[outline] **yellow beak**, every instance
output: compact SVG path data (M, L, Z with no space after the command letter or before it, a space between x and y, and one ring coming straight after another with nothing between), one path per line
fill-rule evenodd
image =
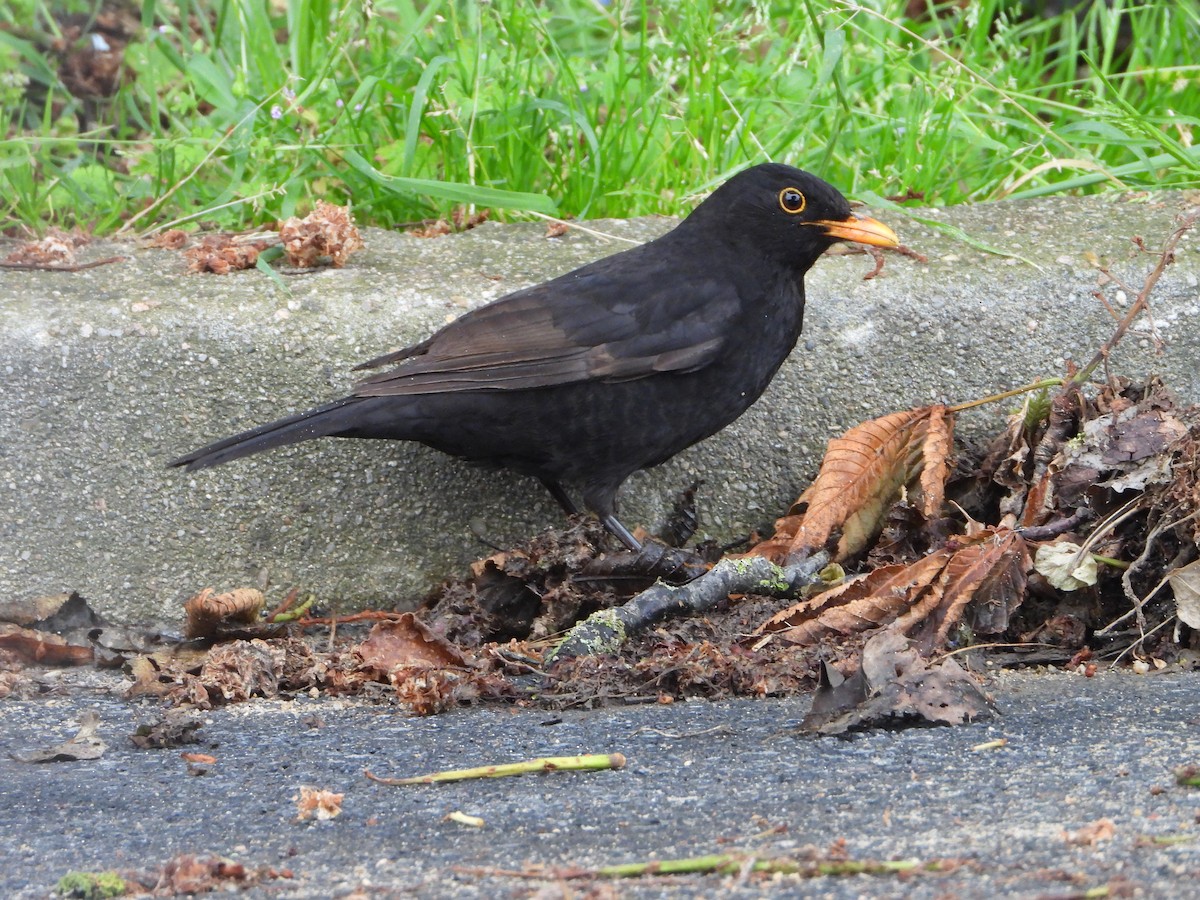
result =
M824 227L827 234L837 239L882 247L895 247L899 245L899 241L895 233L887 225L873 218L853 216L843 221L819 220L813 223Z

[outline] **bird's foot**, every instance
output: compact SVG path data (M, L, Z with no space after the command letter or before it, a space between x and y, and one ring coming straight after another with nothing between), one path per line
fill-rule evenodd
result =
M608 531L622 541L628 549L636 553L642 550L642 545L624 525L612 513L601 517L601 521Z

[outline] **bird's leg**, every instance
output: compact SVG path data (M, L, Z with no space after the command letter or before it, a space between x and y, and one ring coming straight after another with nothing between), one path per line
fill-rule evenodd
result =
M640 543L624 525L617 519L615 515L610 513L601 517L601 521L605 528L625 544L631 551L636 552L641 551L642 547Z
M636 553L642 551L642 545L617 518L616 494L625 477L623 474L619 479L595 482L584 486L583 500L587 508L594 512L608 531L617 538L630 550Z
M577 515L579 510L560 483L546 478L540 478L539 481L549 492L568 516Z

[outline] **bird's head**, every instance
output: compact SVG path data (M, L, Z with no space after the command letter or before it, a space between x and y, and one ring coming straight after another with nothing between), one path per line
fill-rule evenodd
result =
M726 235L739 245L752 246L769 257L802 272L808 269L827 248L838 241L849 241L883 247L897 247L899 239L888 226L872 218L853 215L848 201L833 187L817 177L788 165L769 163L749 168L730 178L693 211L686 222Z

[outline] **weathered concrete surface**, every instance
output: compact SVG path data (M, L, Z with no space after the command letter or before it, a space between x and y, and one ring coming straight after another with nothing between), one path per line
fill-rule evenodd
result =
M341 609L408 600L483 551L470 525L501 544L560 521L557 509L538 486L517 476L476 470L419 446L322 440L191 475L163 468L168 459L207 441L336 396L349 388L353 363L420 338L464 310L626 246L580 233L548 241L539 225L487 225L465 234L431 241L373 230L348 267L289 278L291 299L255 271L228 277L186 275L180 254L131 246L90 248L96 257L127 252L130 261L73 274L0 271L0 598L22 598L77 589L107 614L123 619L173 617L179 601L202 587L267 582L277 593L296 585ZM676 492L697 476L707 480L700 496L703 532L725 538L775 518L808 481L827 438L866 417L937 399L961 401L1060 372L1067 357L1085 361L1112 331L1112 320L1090 293L1098 279L1084 254L1113 258L1130 284L1140 284L1151 258L1131 259L1131 234L1156 247L1194 196L1167 194L989 204L930 213L987 243L1005 247L1038 265L988 255L915 224L884 215L908 244L930 256L927 267L893 256L879 279L861 281L871 264L861 256L824 259L808 277L809 308L803 342L760 404L729 429L657 470L631 479L624 492L623 518L632 526L659 522ZM1200 401L1200 235L1191 235L1158 288L1153 311L1166 353L1154 356L1142 321L1114 358L1113 370L1136 375L1162 371L1183 399ZM644 241L672 224L654 219L596 224L616 235Z

